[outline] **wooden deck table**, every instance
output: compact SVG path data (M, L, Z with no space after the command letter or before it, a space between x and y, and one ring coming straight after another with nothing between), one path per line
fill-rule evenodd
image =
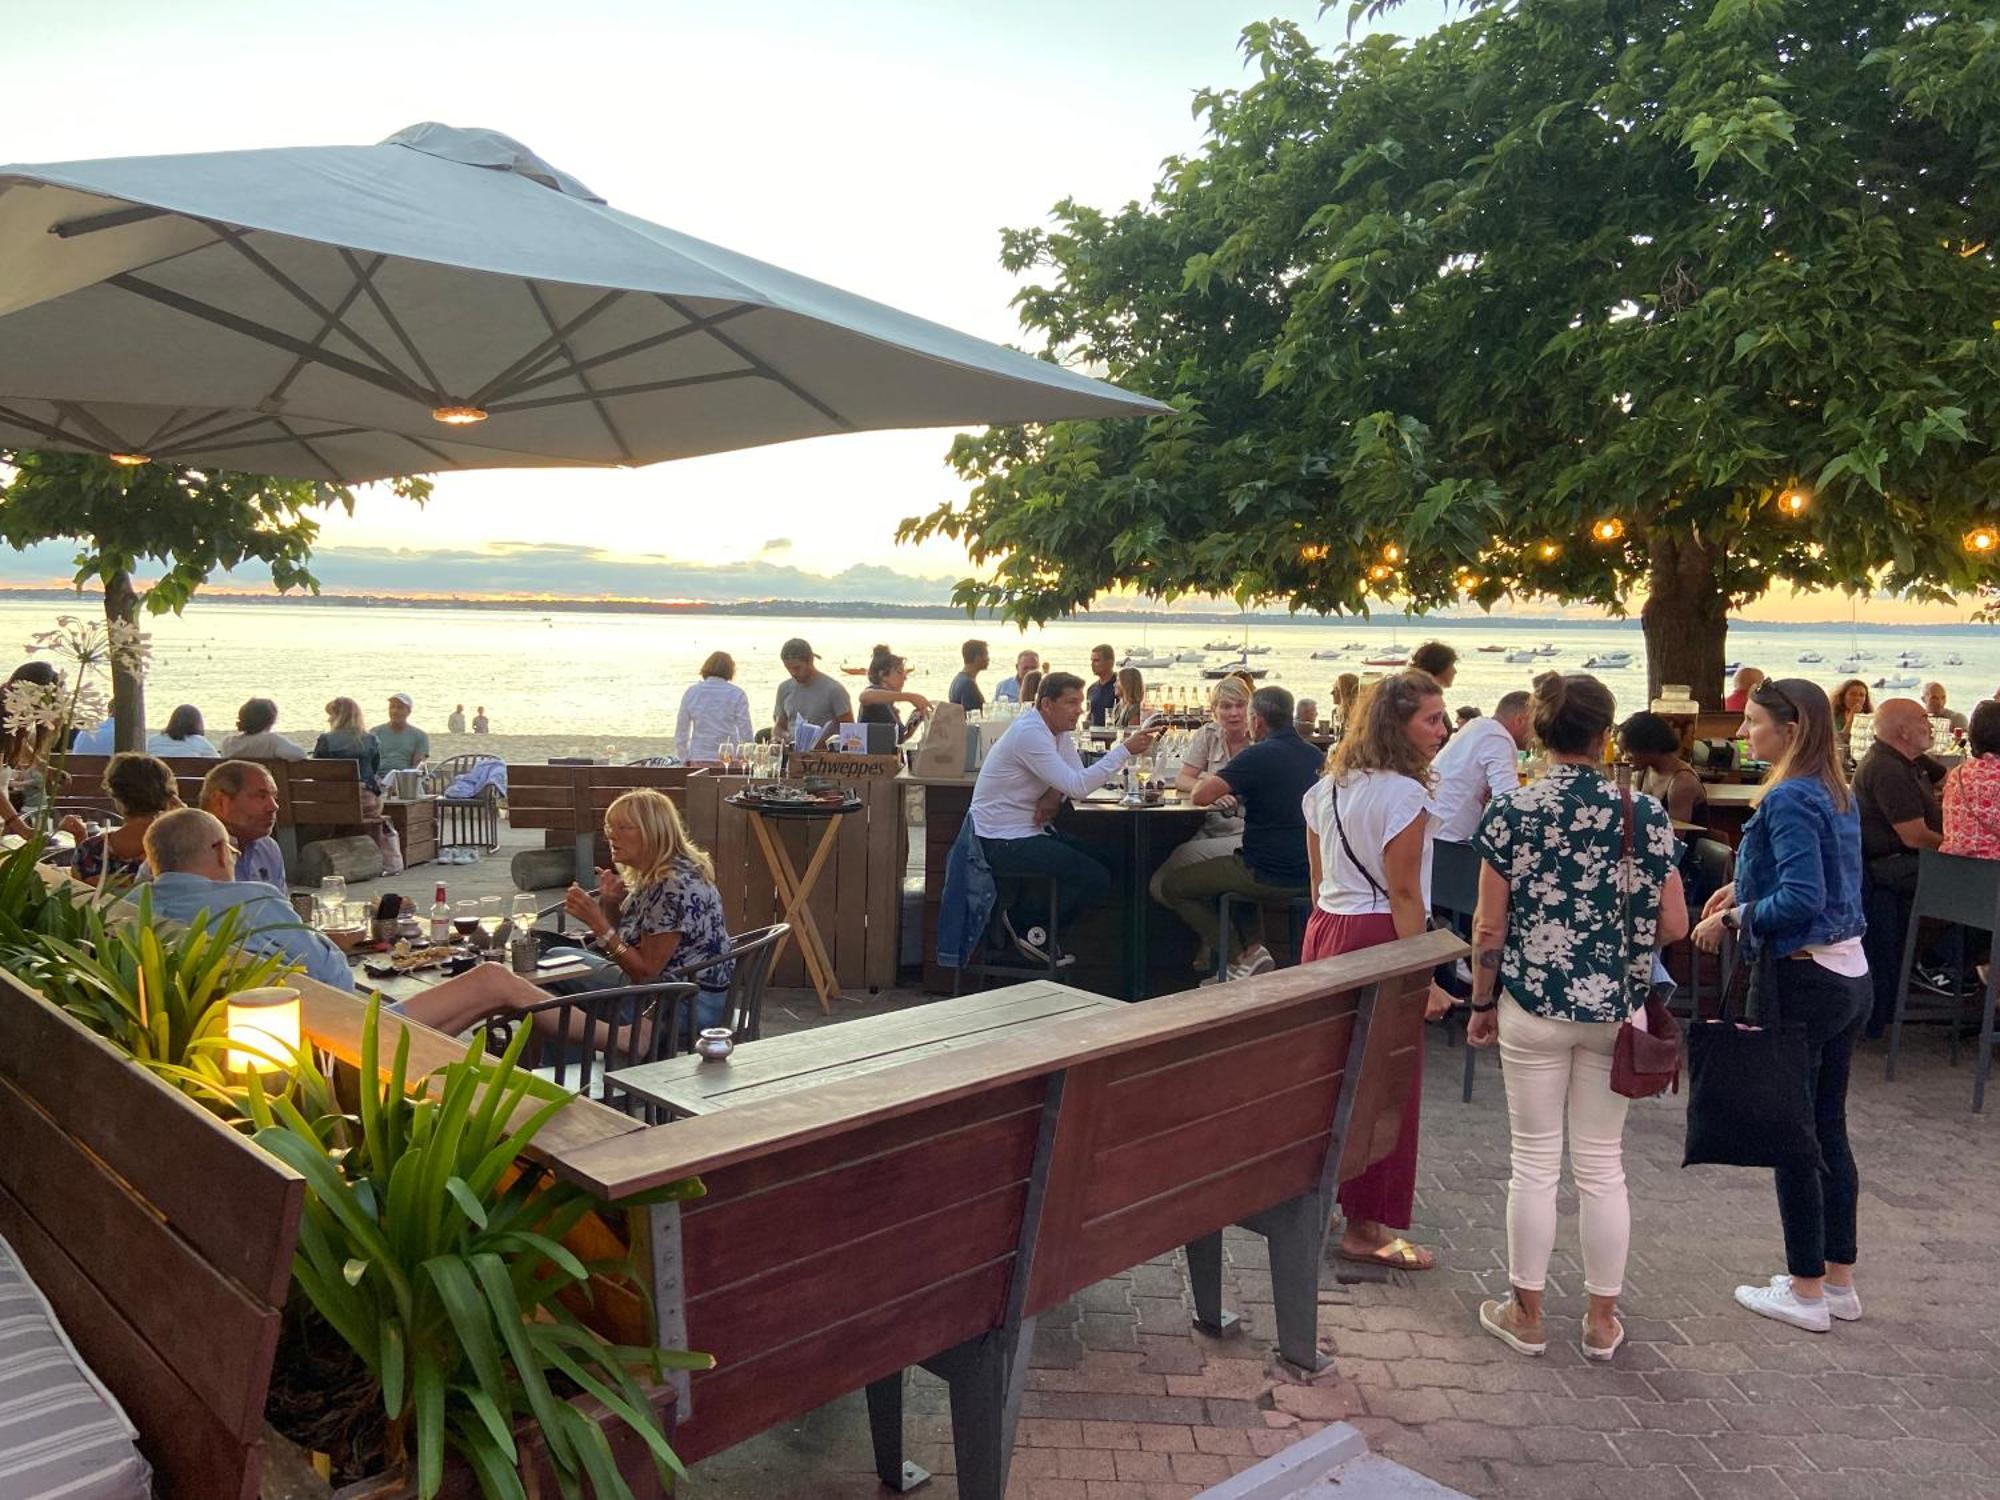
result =
M1104 1010L1123 1010L1121 1002L1047 981L1034 981L790 1035L742 1043L726 1061L711 1063L690 1054L615 1072L613 1080L634 1094L687 1116L709 1114L726 1106L829 1083L1000 1038L1057 1020Z

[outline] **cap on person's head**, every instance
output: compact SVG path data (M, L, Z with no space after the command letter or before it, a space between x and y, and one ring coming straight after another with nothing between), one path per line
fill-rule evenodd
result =
M408 692L398 691L390 695L389 702L400 702L405 708L413 708L413 699Z
M817 655L805 639L796 637L787 640L780 648L780 657L783 662L817 660Z

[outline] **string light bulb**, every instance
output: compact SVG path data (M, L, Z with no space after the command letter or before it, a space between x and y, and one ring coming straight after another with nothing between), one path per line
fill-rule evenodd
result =
M1393 567L1399 565L1404 561L1405 555L1404 551L1398 543L1390 542L1383 546L1380 554L1382 562Z
M1625 534L1625 525L1621 518L1613 516L1601 518L1594 523L1591 530L1592 539L1603 546L1618 542Z
M1811 491L1799 484L1792 484L1778 496L1777 505L1781 513L1790 518L1796 518L1802 515L1809 509L1812 499Z
M1302 562L1314 563L1326 560L1330 552L1329 547L1325 544L1308 544L1300 548L1299 557Z
M1456 584L1459 589L1468 591L1477 588L1485 581L1483 575L1470 569L1461 569L1456 576Z
M1962 539L1966 550L1978 556L1990 556L2000 549L2000 530L1989 524L1982 524L1967 532Z
M112 453L107 456L112 463L125 467L136 467L144 465L151 461L148 455L133 453Z
M1367 576L1370 581L1379 583L1387 580L1393 576L1395 569L1386 563L1377 563L1368 569Z
M445 405L434 408L431 414L434 420L446 425L459 426L469 426L485 421L489 415L485 409L470 405Z
M1560 544L1552 540L1545 539L1536 546L1536 555L1542 562L1551 562L1560 556L1562 550Z

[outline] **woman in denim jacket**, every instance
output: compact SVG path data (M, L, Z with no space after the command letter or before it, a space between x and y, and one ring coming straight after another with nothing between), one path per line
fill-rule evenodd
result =
M1858 1320L1862 1307L1852 1278L1857 1249L1858 1174L1847 1137L1845 1105L1853 1046L1872 1004L1872 991L1862 945L1860 829L1827 697L1818 686L1801 678L1760 683L1748 699L1742 731L1754 756L1772 763L1738 852L1737 879L1711 896L1692 938L1706 952L1718 950L1725 930L1736 930L1752 960L1751 1013L1774 1022L1805 1027L1820 1163L1778 1167L1775 1175L1789 1271L1764 1286L1738 1286L1736 1301L1754 1312L1816 1332L1828 1331L1831 1318Z

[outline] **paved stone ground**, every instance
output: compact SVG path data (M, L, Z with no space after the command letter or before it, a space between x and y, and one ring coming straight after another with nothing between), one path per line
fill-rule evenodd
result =
M1818 1337L1737 1310L1730 1289L1783 1268L1769 1173L1681 1167L1682 1101L1635 1104L1626 1147L1636 1226L1623 1312L1630 1339L1612 1368L1588 1365L1572 1347L1581 1300L1571 1193L1550 1287L1553 1345L1541 1360L1518 1358L1476 1328L1476 1301L1503 1292L1507 1138L1497 1065L1483 1056L1473 1104L1458 1102L1460 1053L1431 1038L1417 1232L1441 1250L1439 1271L1409 1276L1327 1264L1321 1280L1321 1333L1333 1365L1310 1381L1271 1357L1272 1310L1261 1240L1231 1235L1229 1292L1246 1330L1219 1342L1191 1333L1183 1272L1172 1255L1096 1286L1043 1321L1036 1342L1009 1491L1018 1500L1166 1500L1195 1493L1332 1420L1354 1421L1380 1452L1472 1496L1614 1497L1618 1500L1876 1500L1911 1492L1933 1500L1992 1500L2000 1485L2000 1120L1969 1115L1969 1068L1947 1068L1937 1035L1921 1036L1895 1085L1882 1082L1880 1050L1863 1053L1852 1094L1853 1132L1862 1173L1863 1320ZM683 1492L694 1500L878 1496L858 1394L697 1466ZM911 1457L935 1472L934 1500L956 1494L942 1386L919 1375L909 1396ZM816 1022L808 1007L784 1005L802 1023Z

